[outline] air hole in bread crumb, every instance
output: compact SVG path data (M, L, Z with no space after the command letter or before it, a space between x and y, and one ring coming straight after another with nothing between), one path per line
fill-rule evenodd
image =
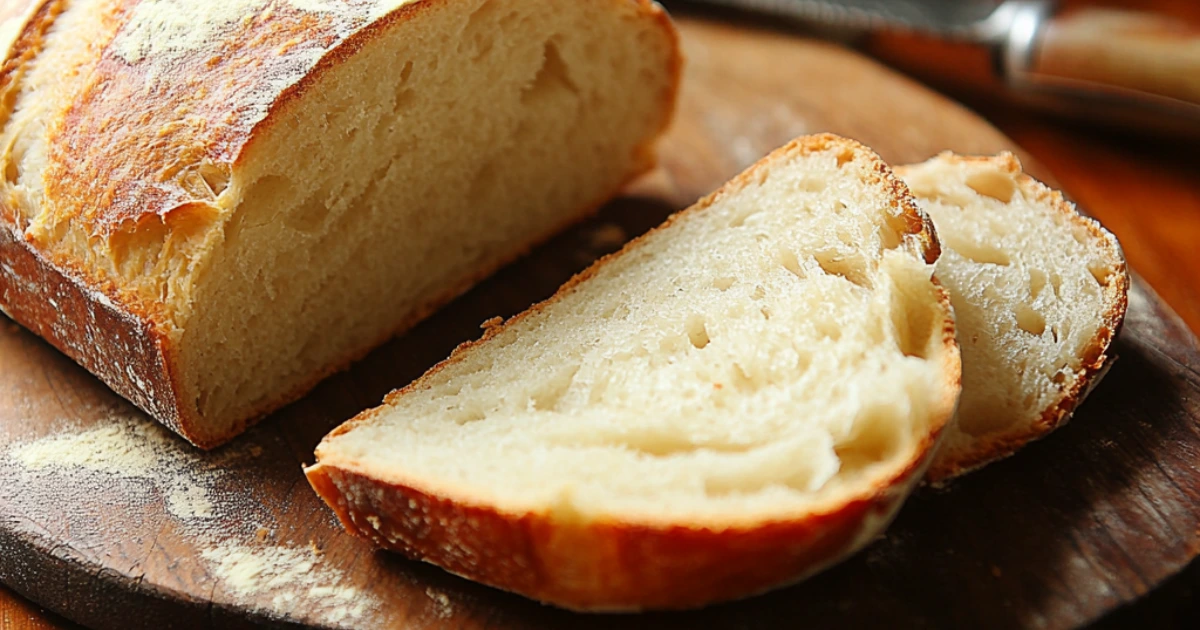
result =
M808 370L812 363L812 353L804 350L797 350L796 355L796 360L794 366L797 373L803 373Z
M1101 288L1107 287L1114 272L1113 268L1107 264L1094 262L1088 265L1088 270Z
M553 375L536 391L531 396L531 404L534 410L551 411L556 409L573 384L576 375L580 368L578 364Z
M471 61L478 61L491 51L493 44L491 34L496 31L499 20L496 16L504 2L488 1L480 5L470 16L467 20L467 26L457 38L458 42L458 53L467 52Z
M230 176L228 168L209 163L203 163L199 168L199 175L212 193L214 197L218 197L227 189Z
M123 274L133 275L134 270L152 269L169 246L168 235L172 234L176 243L184 240L184 234L174 234L169 222L182 227L188 223L187 217L189 206L182 206L165 217L156 214L144 216L129 223L125 232L119 232L110 238L111 254L114 262ZM168 283L163 283L161 289L165 291Z
M780 248L777 252L777 259L782 267L797 277L803 279L805 275L795 252L787 248Z
M402 111L411 106L411 105L415 99L415 92L411 89L405 88L398 91L396 97L393 107L393 116L400 116Z
M735 277L718 277L712 283L713 287L721 291L726 291L731 288L735 281Z
M487 414L481 409L472 409L464 410L458 410L458 413L454 419L454 422L458 425L464 425L484 420Z
M740 213L732 219L728 225L732 228L743 227L749 218L759 214L758 210L751 210L751 211Z
M766 292L764 288L760 285L756 285L751 295L752 299L757 300L763 300L766 296Z
M843 166L854 159L854 152L848 148L843 148L836 156L838 168L843 167Z
M284 224L301 233L312 234L320 231L330 213L330 208L324 200L325 195L319 193L312 196L304 202L296 205L291 211L284 214Z
M833 341L841 339L842 329L838 322L832 319L819 319L815 322L816 330L820 335Z
M966 179L966 184L978 194L995 199L1006 204L1010 202L1016 190L1016 183L1009 174L994 169L985 169L970 173Z
M757 389L754 381L742 365L735 361L733 364L732 377L731 381L735 389L740 392L751 392Z
M890 460L901 448L907 448L908 437L906 433L907 423L897 419L894 411L884 406L872 406L861 411L852 425L855 429L854 433L835 445L834 450L841 463L839 475L861 470L875 464Z
M797 192L807 192L814 193L823 191L826 187L826 183L825 180L814 177L804 177L796 180L795 188Z
M4 176L6 181L11 185L16 184L20 178L21 174L21 164L24 160L25 152L19 141L15 141L10 148L4 170ZM12 93L17 92L14 89Z
M898 216L889 214L884 224L879 229L881 250L893 250L902 245L904 236L908 233L907 228L907 222L903 216Z
M1053 289L1056 296L1061 296L1061 292L1062 280L1061 275L1056 272L1051 272L1049 276L1049 281Z
M941 233L940 235L947 246L965 258L981 264L993 264L1003 266L1011 265L1011 259L1007 252L996 246L989 243L979 242L961 237L952 233Z
M833 276L839 276L860 287L870 290L873 284L868 274L866 261L860 255L841 255L834 251L823 251L813 255L816 261L826 274Z
M1041 293L1045 286L1047 281L1047 277L1045 273L1037 269L1030 269L1029 274L1029 284L1031 297L1035 298Z
M699 315L693 315L689 317L687 325L687 332L689 340L692 346L698 349L703 349L708 346L711 340L706 327L706 323L703 317Z
M1076 224L1072 226L1072 235L1077 242L1085 247L1091 247L1094 237L1091 231L1084 225Z
M517 12L511 12L501 15L501 11L508 8L509 3L488 0L482 3L469 17L467 24L463 31L463 35L470 35L472 39L478 40L490 33L501 32L511 32L514 26L513 22L521 17ZM477 51L482 41L475 42ZM490 41L487 47L490 48Z
M933 286L923 286L916 290L898 284L891 297L890 314L898 346L902 353L910 357L927 358L930 342L934 332L934 323L932 309L928 306L938 300Z
M414 90L408 87L407 83L413 71L414 63L408 60L402 68L399 77L398 87L393 105L393 114L399 116L401 112L409 107L415 99L415 94Z
M570 79L568 66L562 58L557 45L554 41L547 41L544 45L542 65L529 85L522 91L521 100L523 104L529 104L563 95L578 95L578 88Z
M1043 315L1027 303L1019 303L1016 308L1015 315L1018 326L1024 331L1035 336L1040 336L1045 332L1046 326L1046 321Z

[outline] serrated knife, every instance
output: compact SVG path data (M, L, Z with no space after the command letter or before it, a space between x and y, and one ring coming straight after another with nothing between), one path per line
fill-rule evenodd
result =
M1105 9L1082 9L1059 14L1053 2L1042 0L759 0L677 0L663 3L670 8L701 5L737 9L794 21L839 34L895 30L986 46L994 57L993 67L1008 91L1019 100L1073 115L1109 120L1141 128L1200 134L1200 28L1178 19L1142 12Z

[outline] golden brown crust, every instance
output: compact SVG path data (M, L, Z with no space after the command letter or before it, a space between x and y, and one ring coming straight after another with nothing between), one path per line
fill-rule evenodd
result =
M1103 289L1105 309L1101 315L1102 325L1084 353L1075 379L1059 398L1042 412L1041 416L1033 425L1016 427L974 440L969 449L943 453L936 459L927 476L928 483L941 483L1012 455L1030 442L1044 437L1066 423L1074 411L1107 370L1113 358L1108 352L1123 323L1127 308L1130 279L1126 262L1117 239L1094 219L1083 215L1058 191L1051 189L1022 171L1021 164L1013 154L1005 153L995 156L964 156L945 153L938 157L953 163L991 163L1016 176L1020 189L1028 196L1052 208L1070 223L1087 231L1095 246L1104 250L1107 258L1118 263L1109 283ZM896 171L901 172L910 167L898 167Z
M273 111L299 96L321 74L363 44L358 39L427 8L431 0L406 6L368 26L368 12L308 12L284 2L243 22L200 50L173 56L168 63L152 55L133 60L115 43L127 33L130 19L141 0L123 0L116 35L103 49L89 81L51 134L46 182L46 197L74 203L54 204L55 220L82 221L95 236L107 237L151 216L161 216L192 203L208 203L214 198L202 182L202 165L229 173L260 125L270 124ZM295 84L272 87L273 78L295 76ZM309 70L307 57L314 49L321 52L321 60ZM105 151L79 151L79 146L104 146ZM347 37L342 34L347 29L355 35Z
M570 609L596 611L692 608L755 594L803 579L851 554L878 535L922 476L956 404L961 375L949 295L937 284L942 323L940 345L945 389L927 433L918 437L912 458L872 487L825 512L734 527L585 520L551 512L509 513L468 497L439 496L415 483L383 480L357 469L357 462L322 456L325 443L379 414L384 407L366 411L333 431L317 449L317 463L305 471L311 484L349 531L378 545L439 566L465 577ZM700 212L716 201L747 186L775 162L799 154L837 149L868 156L875 165L878 185L889 192L905 220L918 255L936 258L937 242L928 218L918 209L905 187L873 152L858 143L827 134L797 139L764 159L688 209L572 278L552 297L501 324L489 326L480 340L463 344L419 380L387 397L389 403L421 386L433 374L462 359L464 353L565 296L609 262L685 215Z
M117 45L139 0L123 0L116 37L104 47L87 85L55 127L50 140L46 197L65 202L54 205L55 220L83 221L95 236L105 237L153 216L161 217L190 204L208 204L213 198L202 179L202 166L229 173L261 130L274 124L279 111L300 98L327 71L395 24L408 21L446 0L423 0L407 4L373 21L368 10L310 12L284 2L226 32L218 42L189 54L175 55L168 64L151 57L133 60ZM665 13L648 0L636 0L640 8L677 38ZM295 75L295 81L274 92L274 78ZM309 68L307 58L313 50L320 51L319 60ZM80 146L103 146L105 151L78 151Z
M507 514L486 506L471 506L402 485L381 485L378 481L343 469L318 465L308 470L309 481L330 504L349 531L376 544L440 566L453 573L566 608L593 611L688 608L748 596L794 580L839 559L848 547L862 545L866 526L889 519L905 494L886 492L845 505L840 510L808 519L765 523L745 529L663 528L630 523L565 522L554 513ZM345 497L355 497L351 506Z
M65 5L65 0L15 0L0 4L0 24L15 20L25 20L17 28L12 42L0 42L6 48L0 49L3 60L0 70L0 126L6 124L12 112L24 73L27 69L29 61L39 53L44 45L45 34ZM13 221L12 217L8 216L9 210L0 205L0 220Z
M422 0L368 23L364 16L348 37L336 34L348 26L327 13L306 13L280 2L272 17L252 20L229 34L219 55L186 56L171 65L159 81L147 81L146 63L129 63L107 42L92 72L90 83L57 124L51 139L46 196L69 204L54 205L60 220L86 225L94 234L104 238L144 220L203 207L213 201L197 169L204 164L229 174L250 144L327 71L392 26L408 20L442 0ZM267 401L215 434L184 395L168 314L162 304L143 300L72 260L45 252L37 241L20 234L12 199L0 199L0 310L49 341L116 391L199 447L214 449L269 413L302 396L329 375L347 367L382 342L408 329L469 287L599 207L622 187L616 187L609 195L565 216L561 226L514 245L511 253L416 310L410 318L368 347L348 349L342 360L313 375L303 385ZM20 87L21 73L42 48L44 35L67 4L64 0L38 0L40 8L26 23L0 71L0 106L11 108ZM643 17L655 20L672 43L670 86L662 101L663 126L640 147L627 179L631 180L653 166L653 145L673 114L683 64L676 33L666 13L649 0L634 0ZM230 103L242 103L300 49L293 42L298 38L322 48L322 58L292 85L268 97L265 115L255 120ZM140 0L121 0L124 10L108 16L116 33ZM33 0L0 4L0 22L10 12L31 8ZM104 146L104 151L78 152L76 146ZM0 122L6 121L10 109L0 109Z
M110 387L176 431L187 432L187 421L180 416L175 386L169 368L167 341L148 318L134 315L76 276L49 263L27 243L14 237L11 231L0 228L0 309L88 369Z

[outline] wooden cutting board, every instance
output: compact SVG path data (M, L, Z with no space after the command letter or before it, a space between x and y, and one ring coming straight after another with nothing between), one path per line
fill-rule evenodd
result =
M1182 323L1141 282L1135 282L1126 325L1115 348L1120 359L1068 427L1017 455L941 490L922 490L908 503L886 537L846 563L803 584L761 597L700 612L635 616L577 616L489 589L372 548L344 534L300 474L321 435L442 359L458 343L478 336L481 321L514 313L549 295L569 275L680 209L791 137L827 130L861 139L895 163L921 160L943 149L986 154L1017 147L974 114L860 56L835 46L747 28L680 20L688 63L679 116L661 151L661 169L592 219L514 264L401 339L397 339L222 450L207 454L194 451L121 401L90 375L22 329L0 317L0 581L70 619L99 628L237 627L264 622L330 627L714 627L1074 627L1152 589L1200 552L1200 351Z

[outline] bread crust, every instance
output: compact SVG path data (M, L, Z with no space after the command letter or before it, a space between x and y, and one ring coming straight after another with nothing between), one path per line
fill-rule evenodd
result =
M961 372L949 296L935 281L942 320L938 346L947 382L927 434L916 436L912 457L892 473L883 475L867 490L829 509L775 520L723 526L705 524L620 521L587 521L560 511L512 513L466 495L440 494L421 480L386 480L370 476L357 461L346 461L323 451L328 441L381 413L382 407L364 412L331 432L316 450L317 463L305 470L311 485L337 515L348 531L379 546L443 567L452 573L572 610L609 612L654 609L685 609L746 597L804 579L850 555L879 535L923 475L957 403ZM910 231L904 241L931 264L937 258L938 242L928 217L917 207L907 188L875 154L857 142L827 134L797 139L764 159L705 198L571 279L552 297L505 322L490 325L479 341L465 343L416 382L387 396L389 403L422 386L424 380L463 358L464 353L565 296L611 261L688 213L700 212L722 197L749 185L774 162L799 154L835 149L871 156L880 185L887 189Z
M270 95L270 104L260 121L230 121L235 104L247 101L241 89L268 82L263 65L245 64L217 74L205 67L215 62L197 55L186 56L168 83L187 88L174 95L145 94L142 72L114 54L111 43L104 47L90 87L56 122L63 131L51 143L45 196L66 203L58 209L70 223L84 226L94 238L106 239L143 221L192 210L211 201L196 198L196 172L171 165L179 153L229 173L239 168L249 148L330 69L343 62L374 38L434 7L454 0L420 0L364 24L323 52L319 61L297 81ZM567 214L560 225L512 246L510 253L418 308L410 318L368 346L347 349L345 356L296 388L264 402L242 418L226 419L229 430L212 433L183 388L172 316L163 305L128 290L94 270L51 252L20 224L14 199L0 199L0 310L45 339L126 398L195 445L207 449L221 445L269 413L304 395L330 374L344 369L381 343L411 327L474 284L559 231L591 214L629 182L654 166L653 145L671 121L683 64L677 34L666 12L649 0L606 0L618 4L633 4L641 18L652 20L670 42L672 52L669 85L661 103L663 124L639 149L626 180L603 197ZM24 7L40 2L9 50L0 74L0 102L10 108L26 65L42 50L44 35L67 4L62 0L25 0ZM239 43L259 52L252 59L287 55L287 42L296 37L333 39L332 26L312 14L298 22L267 20L236 34ZM105 149L78 158L71 147L104 145ZM206 77L206 91L189 87L188 76ZM185 128L173 126L185 107L193 124ZM110 157L122 148L138 160L116 162ZM128 20L136 0L128 0L122 19ZM0 122L6 123L10 110L0 110ZM17 12L20 2L4 6Z
M109 299L104 291L91 285L70 271L49 263L40 253L9 230L0 228L0 310L50 343L101 379L107 385L175 431L183 433L188 430L179 413L176 382L170 370L169 344L148 317L135 315Z
M969 448L939 453L926 477L929 483L941 483L1012 455L1030 442L1040 439L1067 423L1074 411L1103 376L1115 358L1110 353L1111 346L1123 324L1128 304L1128 292L1131 280L1126 262L1118 240L1096 220L1082 214L1058 191L1052 189L1024 172L1018 159L1009 152L994 156L963 156L945 152L938 157L952 164L991 164L1016 177L1018 187L1026 196L1052 208L1073 225L1084 229L1092 236L1094 245L1104 250L1106 257L1118 262L1103 292L1104 309L1101 315L1102 325L1085 350L1075 379L1059 398L1042 411L1039 419L1030 426L1019 426L974 440ZM896 168L902 174L906 167Z

